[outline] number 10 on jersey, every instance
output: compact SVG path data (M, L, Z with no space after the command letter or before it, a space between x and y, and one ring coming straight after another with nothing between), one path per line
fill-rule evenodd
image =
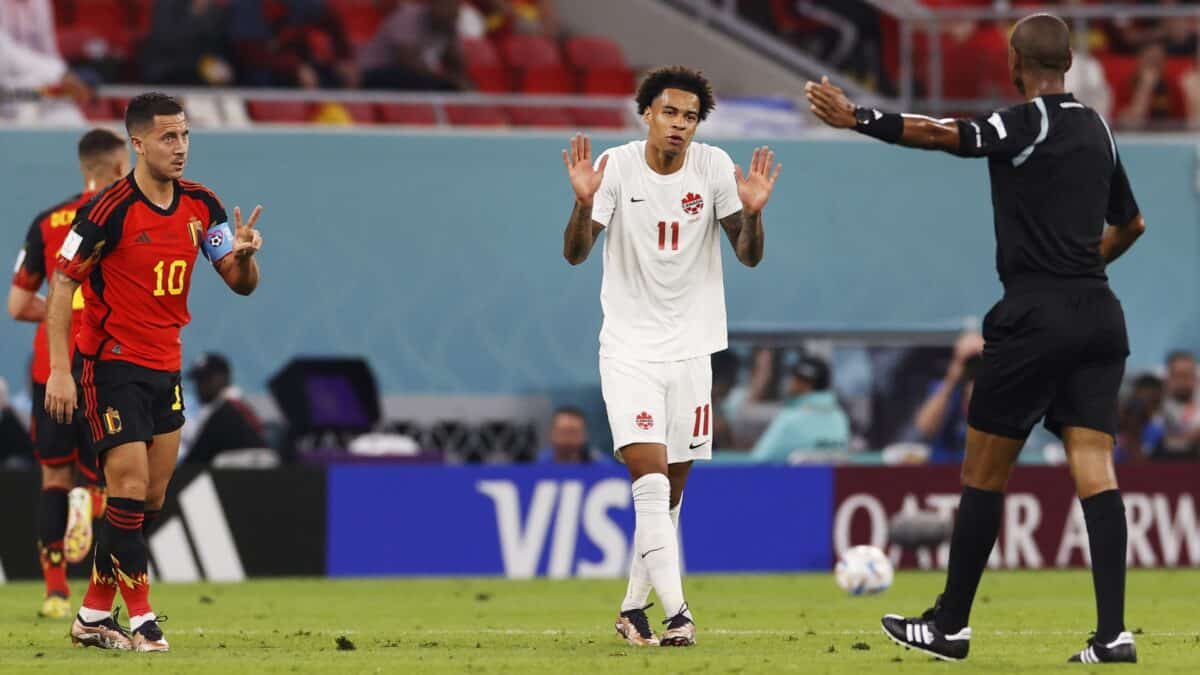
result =
M675 251L679 251L679 231L680 227L678 222L672 222L669 224L670 236L670 250ZM668 223L661 221L658 224L658 244L659 250L666 250L667 243Z

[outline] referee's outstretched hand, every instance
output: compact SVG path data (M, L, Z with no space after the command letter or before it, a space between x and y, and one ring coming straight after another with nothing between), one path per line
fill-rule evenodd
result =
M822 121L835 128L852 128L856 126L855 106L846 96L843 90L830 82L827 76L823 76L820 83L810 81L805 84L805 94L810 104L811 111Z
M599 190L604 174L608 160L607 156L603 157L598 166L594 167L591 152L591 145L589 137L581 133L577 133L570 141L570 150L563 150L562 155L571 185L579 202L590 207L595 195Z
M234 238L233 253L240 258L244 258L252 256L261 248L263 240L260 232L253 227L262 211L262 206L258 204L247 221L243 224L240 207L234 207L235 234Z
M70 372L51 372L46 384L46 393L44 403L46 411L52 419L61 424L69 423L73 418L77 403L75 380Z
M760 213L767 203L782 169L782 164L775 165L774 152L767 146L755 148L748 173L743 174L742 169L739 165L735 165L735 172L738 188L738 195L744 210L750 213Z

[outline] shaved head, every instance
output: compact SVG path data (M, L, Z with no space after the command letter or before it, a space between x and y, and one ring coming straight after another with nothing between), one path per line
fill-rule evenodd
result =
M1012 47L1021 58L1026 69L1044 71L1048 73L1062 75L1066 73L1071 64L1070 30L1065 22L1057 16L1041 13L1024 18L1016 26L1012 34L1010 42Z

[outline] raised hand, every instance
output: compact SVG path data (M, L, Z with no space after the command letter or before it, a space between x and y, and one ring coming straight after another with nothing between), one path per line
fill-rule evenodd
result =
M827 76L823 76L820 84L810 81L805 84L805 94L810 104L810 109L820 120L835 128L852 128L856 126L855 106L846 96L843 90L830 82Z
M740 166L735 165L735 172L738 188L738 195L745 212L757 214L761 212L769 199L782 168L782 164L776 165L774 161L774 152L768 147L764 146L754 149L749 171L744 175Z
M263 240L260 232L253 227L262 211L262 206L258 204L247 221L243 224L240 207L234 207L235 230L234 234L233 253L239 258L246 258L252 256L261 248Z
M590 138L581 133L577 133L570 141L570 150L563 150L562 155L572 187L579 202L587 206L591 206L595 195L600 187L609 157L602 158L597 168L593 166Z

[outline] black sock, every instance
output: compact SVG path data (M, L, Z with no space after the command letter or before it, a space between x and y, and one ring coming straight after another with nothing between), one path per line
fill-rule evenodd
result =
M1004 493L987 491L967 486L963 489L952 535L946 586L935 619L937 628L952 635L968 625L970 612L979 583L998 535L1002 517Z
M68 503L67 490L60 488L49 488L42 490L40 494L37 518L37 531L40 544L45 547L56 543L60 546L65 535L68 515Z
M161 509L146 509L144 513L144 517L142 530L144 535L148 535L153 523L156 522L161 513Z
M1098 620L1095 638L1097 642L1105 643L1112 642L1124 629L1124 604L1126 569L1127 529L1124 506L1120 490L1112 489L1081 500L1088 533Z

